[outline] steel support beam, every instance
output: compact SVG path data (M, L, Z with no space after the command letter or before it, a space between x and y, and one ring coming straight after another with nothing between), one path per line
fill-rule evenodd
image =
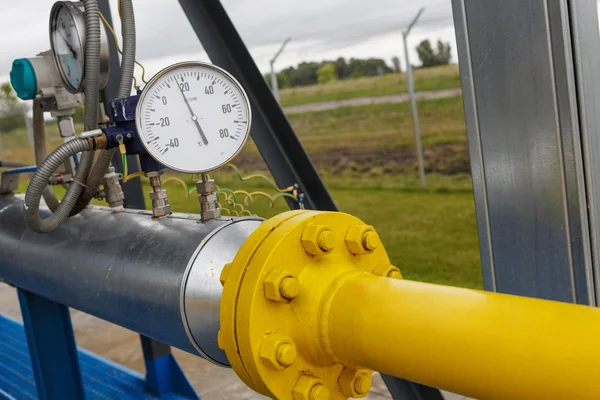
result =
M104 101L105 113L109 112L107 100L113 99L117 97L120 74L120 66L119 55L116 48L113 36L107 32L107 37L109 42L110 58L110 71L108 83L102 93ZM134 178L122 184L123 191L125 196L125 207L136 209L145 209L145 203L140 178ZM109 0L98 0L100 11L111 26L114 26L112 18ZM134 173L139 171L138 158L134 155L128 155L127 158L129 173ZM123 168L120 154L116 151L112 163L117 172L122 172Z
M172 354L170 346L142 335L140 336L146 371L146 384L147 390L155 396L160 397L164 396L170 393L179 395L187 399L196 400L200 399L187 379L183 371Z
M462 83L485 288L489 290L584 304L596 304L594 275L598 276L598 176L600 169L598 106L600 99L597 77L599 37L596 2L560 0L505 1L453 0L453 6Z
M245 89L251 102L253 117L251 135L279 187L286 187L298 183L300 192L305 194L305 208L323 210L336 210L336 206L283 112L219 0L180 0L181 5L198 37L212 62L232 73Z
M18 288L18 294L28 346L38 394L39 400L60 400L65 399L84 400L84 391L75 341L68 307Z

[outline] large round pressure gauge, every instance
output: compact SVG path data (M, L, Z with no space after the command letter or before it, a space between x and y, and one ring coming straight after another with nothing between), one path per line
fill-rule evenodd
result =
M148 153L157 161L174 170L189 173L201 173L215 170L231 160L240 152L248 137L251 121L251 111L248 99L240 84L228 73L222 69L213 65L200 62L185 62L170 66L153 77L143 91L139 100L136 113L136 123L139 136Z
M85 33L85 19L81 3L75 3L64 1L58 1L52 8L50 16L50 39L53 56L57 67L66 89L72 93L78 93L83 91L84 87L85 56L84 52L86 40ZM100 89L104 88L108 80L109 68L109 50L105 30L101 26L100 51L100 58L99 62L100 72Z

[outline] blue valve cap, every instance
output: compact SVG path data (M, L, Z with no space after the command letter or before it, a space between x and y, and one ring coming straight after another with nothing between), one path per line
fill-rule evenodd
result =
M37 83L36 74L32 64L27 58L13 60L12 68L10 74L11 84L17 94L17 96L23 100L30 100L34 99L37 93Z

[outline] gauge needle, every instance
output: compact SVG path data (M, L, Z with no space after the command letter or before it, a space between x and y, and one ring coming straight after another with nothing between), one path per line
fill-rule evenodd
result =
M177 84L178 87L183 97L187 107L196 126L200 135L204 145L208 145L208 141L198 121L197 117L194 113L190 105L188 100L183 91L183 90L179 84Z
M74 58L76 57L76 53L74 49L72 47L68 42L64 35L59 30L59 34L63 40L69 50Z

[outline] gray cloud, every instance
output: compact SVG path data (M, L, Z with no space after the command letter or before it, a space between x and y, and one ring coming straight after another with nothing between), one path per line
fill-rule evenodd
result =
M453 40L447 29L452 27L451 0L422 0L418 3L394 0L301 0L223 0L224 5L245 42L260 66L264 67L267 60L285 37L293 37L293 42L280 61L283 66L307 59L321 59L325 57L335 57L337 53L358 57L381 54L386 57L400 50L400 46L380 45L373 38L381 37L384 44L386 35L398 35L402 27L406 25L421 6L427 9L414 32L416 38L442 30L445 40ZM203 50L177 0L134 0L138 38L137 55L139 60L161 60L176 57L198 58ZM48 29L48 15L54 0L27 0L27 6L20 0L4 0L0 20L0 76L7 76L13 59L21 57L28 57L49 48ZM112 0L113 16L118 20L115 10L117 0ZM371 44L367 50L361 45L367 41Z

